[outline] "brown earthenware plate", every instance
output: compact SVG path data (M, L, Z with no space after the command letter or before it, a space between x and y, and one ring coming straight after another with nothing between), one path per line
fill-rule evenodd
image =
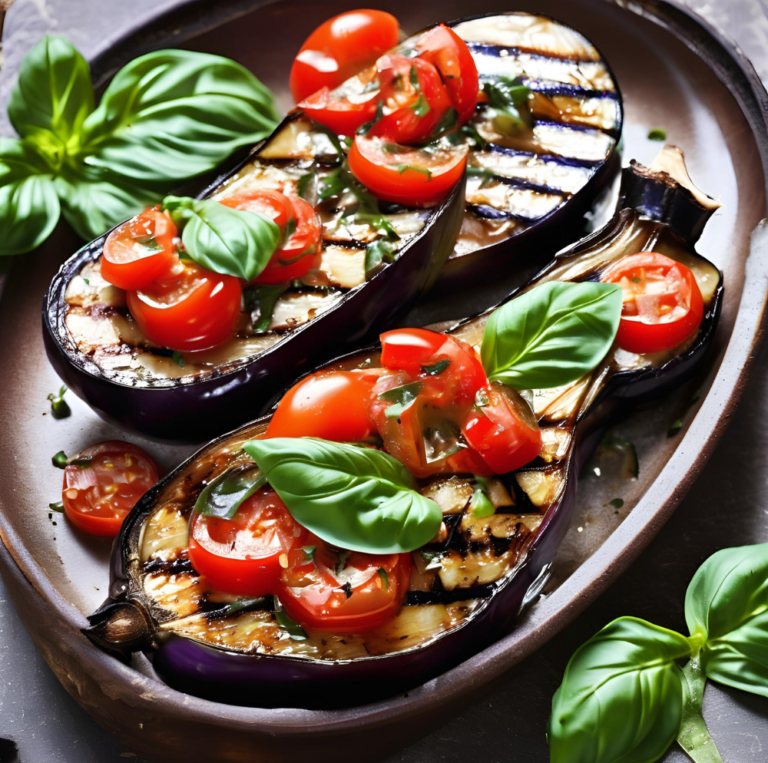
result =
M45 358L40 328L40 303L51 278L78 242L62 228L42 249L15 261L0 302L0 345L4 362L0 398L0 455L4 466L0 489L0 569L24 623L62 684L95 719L129 745L163 761L223 761L368 760L424 734L480 688L537 649L588 605L634 560L670 515L710 456L738 401L761 330L768 279L768 230L759 227L750 249L750 235L765 214L768 159L767 97L754 71L736 48L683 8L660 0L539 0L512 7L507 0L425 0L419 3L389 0L375 4L396 14L405 30L415 31L432 22L493 11L521 10L548 14L580 30L599 47L613 68L625 97L624 159L650 163L660 145L647 140L649 128L665 128L671 142L683 147L695 183L724 202L722 211L709 223L698 249L725 272L725 307L707 378L620 425L639 447L640 479L622 483L589 475L581 484L577 520L557 562L556 583L526 614L513 632L451 671L409 693L376 704L335 711L267 710L220 705L175 692L156 678L144 657L126 666L95 648L79 633L89 615L107 595L109 542L79 534L46 507L59 496L61 473L51 467L50 457L61 448L71 453L99 440L126 437L75 400L71 419L53 421L45 397L60 384ZM343 1L297 0L269 3L241 0L192 0L106 44L93 63L94 75L103 80L119 66L147 50L176 45L226 55L241 61L278 93L281 106L288 107L287 72L300 42L320 21L357 4ZM158 445L127 437L147 447L168 469L188 455L192 449ZM465 315L499 297L488 292L454 300L449 312ZM696 389L701 398L678 437L667 437L669 424L682 414ZM419 320L446 317L445 308L419 307ZM621 510L606 504L619 494L625 502Z

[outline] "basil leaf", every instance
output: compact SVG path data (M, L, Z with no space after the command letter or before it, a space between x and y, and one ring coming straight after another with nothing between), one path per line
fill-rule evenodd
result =
M258 317L254 319L253 328L254 332L263 332L269 329L275 305L279 298L288 288L287 284L273 285L256 284L245 290L243 295L246 309L252 313L257 313Z
M708 677L723 684L768 697L768 543L751 546L721 550L709 558L697 571L687 590L685 605L686 621L693 637L698 636L705 639L700 658L703 669Z
M423 386L422 382L417 381L390 389L378 395L379 400L395 403L387 407L385 414L385 418L398 418L407 408L411 406L416 399Z
M301 626L288 616L283 607L278 597L274 596L274 613L276 622L282 629L286 631L289 637L293 640L303 641L308 638L307 634Z
M273 130L279 117L271 93L246 69L238 63L218 56L183 50L160 50L142 56L132 61L119 71L106 90L97 109L86 119L83 129L84 161L88 166L111 170L134 180L145 182L163 181L168 189L179 182L212 169L239 148L255 143Z
M42 152L50 156L53 162L60 164L65 153L74 153L79 146L80 133L86 118L94 111L94 93L88 65L84 58L69 41L61 37L46 35L22 60L17 81L11 92L8 104L8 116L15 129L21 136L34 142Z
M371 277L379 268L383 263L389 263L393 261L396 250L396 246L392 242L381 239L377 240L367 245L364 266L367 279Z
M205 487L199 495L194 508L194 512L226 519L232 519L243 502L255 493L266 484L266 479L258 469L248 468L231 470L220 475Z
M447 359L444 359L430 366L421 366L421 372L431 376L439 375L444 371L450 366L451 361Z
M519 78L511 79L507 77L500 77L492 82L485 82L482 87L493 113L493 124L495 129L504 134L511 135L516 135L533 127L533 120L528 102L531 91Z
M265 216L255 213L231 208L211 199L197 200L186 197L168 196L162 204L170 213L173 220L179 227L183 226L182 241L189 257L199 264L212 271L237 277L250 281L257 277L264 269L282 240L279 226Z
M519 390L557 387L573 382L596 367L611 348L618 328L622 306L622 289L619 285L587 282L581 283L552 282L538 286L510 301L492 313L486 326L481 346L481 359L489 378Z
M553 698L553 709L548 731L552 763L649 763L658 759L675 739L681 724L684 695L684 676L676 661L691 654L691 648L684 636L635 618L618 618L577 650L569 662L561 685Z
M62 386L57 394L55 393L51 393L46 397L51 403L51 413L53 417L58 420L66 418L71 415L71 410L68 404L64 398L64 396L68 390L66 386Z
M371 449L312 438L272 438L247 442L243 448L255 461L296 520L328 543L350 550L374 553L398 553L412 551L429 542L439 530L443 515L436 503L417 492L415 479L401 463L388 454Z
M387 166L397 170L398 174L401 175L408 170L410 170L426 176L429 182L432 178L432 173L428 168L405 163L391 163L386 165Z

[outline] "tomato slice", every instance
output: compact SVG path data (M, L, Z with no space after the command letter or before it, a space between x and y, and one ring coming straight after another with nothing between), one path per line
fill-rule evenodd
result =
M367 9L361 9L343 13L328 20L315 29L303 44L293 64L290 75L290 88L297 104L324 86L334 90L346 80L374 63L382 54L396 45L399 37L399 26L395 17L383 11Z
M650 252L642 252L621 259L608 268L600 277L603 282L621 284L623 291L623 303L622 316L617 335L617 344L624 350L640 354L657 352L673 349L694 334L701 324L704 316L704 306L701 292L693 272L686 266L661 254Z
M355 552L339 552L311 534L306 543L315 548L312 554L301 548L288 554L288 566L282 573L282 587L278 595L287 615L307 629L337 633L359 633L381 626L393 618L402 606L408 589L412 568L411 554L372 555Z
M158 480L158 469L154 460L143 449L129 443L120 441L105 441L89 447L82 451L74 463L68 464L64 469L62 501L67 518L79 529L92 535L112 537L117 535L126 516L138 501Z
M232 276L215 273L189 261L182 261L180 272L143 290L127 292L127 305L145 336L154 343L178 351L191 351L207 349L228 340L234 333L240 310L242 292L239 280Z
M337 442L352 442L367 440L376 430L370 416L369 407L373 387L379 375L363 371L332 371L312 374L292 387L281 399L271 419L266 432L266 437L296 437L309 436Z
M275 252L264 270L254 281L261 284L280 284L302 277L312 270L319 268L322 257L322 235L323 227L319 217L313 206L299 197L291 198L294 212L295 229L281 248Z
M538 424L527 403L512 390L494 381L484 391L487 402L470 409L462 424L462 432L466 440L494 473L503 474L519 469L537 457L541 451L542 439Z
M459 125L465 122L473 115L478 101L479 81L477 67L473 57L464 40L451 29L441 24L429 30L419 37L414 46L422 58L433 64L439 72L447 90L453 107L457 112Z
M157 208L152 208L120 225L110 233L105 242L100 264L100 273L105 280L121 289L132 290L148 287L153 281L166 275L172 270L178 261L175 250L174 240L177 235L177 228L168 215Z
M461 179L465 169L468 149L464 146L450 149L436 148L429 151L393 143L379 137L356 135L348 156L349 166L356 178L380 199L405 205L421 207L433 205L449 194L451 190Z
M260 214L272 220L283 230L290 220L294 218L294 207L289 197L276 190L264 189L231 196L220 200L221 204L231 208Z
M301 547L307 537L307 530L295 521L283 502L272 488L264 487L242 503L232 520L194 513L190 523L189 555L193 568L206 578L208 583L217 590L238 595L259 596L275 593L279 588L278 581L292 551Z
M394 143L410 144L428 140L452 104L436 67L423 58L411 59L401 55L390 54L382 57L377 63L382 97L387 113L374 125L369 134L382 137Z
M379 96L379 92L364 93L358 96L342 95L327 88L323 87L298 104L308 117L321 124L340 135L351 136L364 124L371 121L375 118Z

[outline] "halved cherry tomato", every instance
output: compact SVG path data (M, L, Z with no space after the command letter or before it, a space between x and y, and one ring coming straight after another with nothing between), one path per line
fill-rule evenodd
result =
M324 87L309 96L298 104L308 117L325 126L339 135L352 136L364 124L373 120L376 114L379 97L379 91L357 95L343 95Z
M427 140L433 133L436 127L452 105L436 67L423 58L412 59L398 54L387 54L377 61L382 98L387 113L373 126L369 135L382 137L394 143L409 144Z
M283 246L275 252L264 270L255 280L261 284L279 284L302 277L310 271L319 267L322 257L322 235L323 227L319 217L313 206L299 197L291 198L294 211L295 229Z
M462 432L467 442L482 458L489 467L497 474L504 474L520 468L534 459L540 454L542 442L541 433L537 422L527 403L512 390L494 381L484 391L488 402L472 408L467 414L462 424Z
M195 513L190 522L189 555L193 568L218 590L238 595L259 596L275 593L279 587L278 583L283 569L288 565L288 554L301 547L307 536L307 530L295 521L283 502L272 488L266 486L254 494L241 505L231 520Z
M318 538L310 536L306 543L316 547L310 555L303 549L294 550L288 554L288 567L282 573L282 590L277 594L287 614L305 628L336 633L359 633L381 626L396 615L403 603L408 589L412 567L411 554L372 555L355 552L337 552Z
M294 207L289 197L276 190L264 189L235 195L220 200L221 204L231 208L260 214L270 219L278 225L282 230L294 216Z
M451 29L441 24L426 32L418 38L414 46L422 58L432 63L440 73L453 106L457 110L459 124L466 122L473 114L477 105L479 86L478 72L474 59L465 42Z
M68 464L64 469L62 501L67 518L79 529L92 535L113 537L117 535L126 516L138 501L158 480L158 470L154 460L139 447L123 441L105 441L89 447L81 452L74 463Z
M372 390L378 376L364 371L333 371L312 374L292 387L281 399L271 419L266 432L266 437L316 437L336 442L362 441L368 439L376 430L370 416L369 408Z
M121 289L132 290L148 287L154 280L164 276L172 270L178 261L175 251L174 239L177 235L177 228L168 215L153 207L120 225L110 233L105 242L102 257L100 261L100 273L105 280Z
M468 148L464 146L451 149L437 148L428 152L417 148L395 144L379 137L356 135L348 156L349 166L356 178L380 199L410 206L427 206L435 204L449 194L451 190L461 179L465 169Z
M399 35L399 24L393 15L378 10L360 9L338 15L321 24L304 42L293 64L290 75L290 87L297 104L323 87L336 88L349 78L371 65L385 52L397 44Z
M616 341L622 349L639 354L657 352L671 349L679 345L697 331L702 322L704 314L703 298L695 276L689 268L663 255L652 252L643 252L622 258L601 274L601 282L621 284L623 291L623 304L622 315Z
M182 261L180 272L139 291L128 291L127 296L128 308L146 337L156 344L178 351L191 351L207 349L228 340L234 333L240 310L242 292L239 280L233 276L218 274L203 268L190 261Z

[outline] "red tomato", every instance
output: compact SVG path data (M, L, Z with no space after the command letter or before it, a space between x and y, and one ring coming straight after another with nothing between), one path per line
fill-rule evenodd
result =
M64 469L62 501L67 518L79 529L92 535L112 537L117 535L126 516L146 491L158 481L158 469L153 459L139 447L123 441L106 441L89 447L82 451L77 458L78 464L69 464Z
M290 75L290 87L297 104L324 86L334 90L346 80L374 63L383 53L396 45L399 37L398 21L390 14L377 10L362 9L346 12L330 19L315 29L302 46L293 64Z
M311 535L307 542L317 548L311 556L301 549L289 552L289 563L282 575L282 589L278 594L280 601L288 615L306 629L337 633L359 633L383 625L394 617L402 605L408 590L412 567L411 554L376 555L351 552L346 560L319 539Z
M270 219L283 230L290 219L294 219L294 207L290 199L279 191L266 189L234 195L220 200L221 204L234 209L260 214Z
M207 349L228 340L234 333L240 310L242 292L239 280L232 276L214 273L188 261L183 261L180 273L161 281L157 281L147 289L127 292L127 306L148 340L176 351L191 351Z
M166 213L160 212L158 208L152 208L125 222L112 231L106 239L100 264L100 273L105 280L121 289L132 290L148 287L156 279L164 276L172 270L178 261L175 251L174 239L177 235L177 228Z
M411 59L400 55L390 54L382 57L377 63L381 88L381 93L387 112L371 129L370 135L383 137L395 143L408 144L417 143L429 139L440 121L452 105L436 67L424 59Z
M287 508L271 487L264 487L246 500L231 520L195 513L190 523L189 555L193 568L217 590L238 595L259 596L275 593L279 587L278 582L283 569L288 563L288 555L294 550L299 549L306 539L307 531L293 519Z
M377 379L377 375L359 371L332 371L312 374L291 388L280 401L271 419L266 432L266 437L294 437L309 436L337 442L363 441L369 438L376 430L368 412L373 387Z
M379 91L362 94L358 96L345 96L334 92L325 86L297 104L308 117L325 126L337 134L351 136L364 124L371 121L375 118L379 96Z
M356 178L380 199L405 205L421 207L433 205L449 194L451 190L461 179L466 165L467 147L459 147L452 149L437 148L428 152L416 148L394 144L378 137L356 135L348 156L349 166Z
M698 330L704 315L704 305L700 289L693 273L689 268L663 255L652 252L643 252L622 258L602 274L600 281L621 284L623 291L623 306L617 341L621 349L640 354L669 350L679 345Z
M441 24L422 34L415 43L415 49L420 52L420 57L434 64L441 76L449 95L452 105L457 110L459 124L466 122L473 114L477 105L479 86L478 72L474 59L465 42L451 29Z
M462 432L467 442L482 458L494 473L503 474L519 469L537 457L541 450L542 441L540 429L536 420L527 404L512 391L500 384L493 382L485 391L489 404L470 409L462 423Z

